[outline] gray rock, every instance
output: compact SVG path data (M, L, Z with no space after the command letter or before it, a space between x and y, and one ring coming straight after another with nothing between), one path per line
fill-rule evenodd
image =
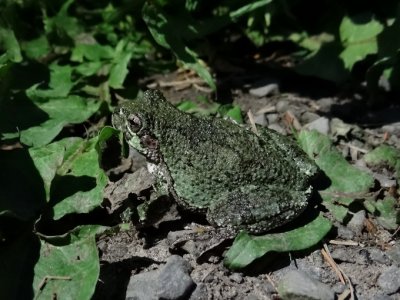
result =
M331 251L331 255L332 257L335 261L344 262L349 262L353 263L355 262L355 258L352 255L346 248L338 247Z
M397 123L393 123L386 125L382 126L382 131L386 131L392 134L399 134L400 132L400 122L395 122Z
M266 126L268 122L267 123L267 119L265 115L266 114L258 114L260 115L255 115L254 118L254 123L262 126Z
M339 295L343 293L346 288L346 285L340 282L335 283L332 287L332 290L337 294Z
M374 172L372 174L375 179L379 181L380 186L384 188L388 188L395 187L397 183L397 180L393 178L386 175L387 174L382 174Z
M371 299L378 300L393 300L393 298L387 295L383 294L376 294L372 297L371 298Z
M354 237L354 232L348 228L342 225L338 225L337 227L338 237L343 239L352 240Z
M378 284L381 289L387 294L392 294L398 292L400 289L400 268L396 266L391 266L388 268L383 272L382 272L377 281Z
M301 122L304 124L310 123L320 118L320 115L317 114L312 112L307 111L303 113L300 118Z
M277 132L285 135L286 133L285 129L280 126L279 124L275 123L270 125L269 124L268 128L273 130L277 131Z
M309 123L304 126L307 129L312 130L316 130L321 133L326 135L329 133L330 127L329 123L329 119L325 117L321 117Z
M324 299L328 300L331 299L333 300L335 296L333 291L326 285L310 277L303 272L296 270L292 270L283 277L279 283L278 288L279 295L284 299L290 300L291 299Z
M228 277L233 281L237 283L242 283L243 281L243 276L239 273L234 273Z
M182 297L187 296L194 287L194 283L189 274L191 270L189 263L179 256L175 255L169 257L165 265L158 270L134 275L130 279L127 289L126 295L126 299L132 299L139 300L144 299L148 300L155 299L178 299Z
M268 124L270 124L277 123L279 118L279 115L276 113L269 113L271 114L267 114L266 119L267 117Z
M400 244L397 244L392 247L392 248L387 251L387 254L391 260L399 266L400 266Z
M373 261L377 262L381 264L389 264L390 261L389 260L385 253L381 250L377 248L371 248L369 249L368 250L369 254L369 258Z
M331 110L332 105L337 103L337 99L333 98L322 98L318 100L316 104L317 104L319 108L318 110L321 112L329 113Z
M207 288L205 284L203 283L198 283L196 287L192 294L190 296L189 300L201 300L205 299L206 295L208 294L207 292Z
M249 91L250 94L259 97L264 97L268 95L274 94L278 94L279 92L279 86L277 81L273 79L265 79L265 80L258 82L255 85L258 87L251 88Z
M363 229L366 216L365 210L361 210L355 213L354 213L350 221L347 225L356 235L361 235Z
M288 106L289 104L287 100L281 100L277 102L276 107L276 111L279 113L283 113L287 111L288 110Z

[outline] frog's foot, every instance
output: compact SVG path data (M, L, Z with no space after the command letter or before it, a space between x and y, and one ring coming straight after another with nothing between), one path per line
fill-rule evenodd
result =
M306 207L307 203L312 191L311 187L305 191L290 190L290 186L285 187L275 186L256 187L252 186L244 186L239 189L225 193L215 203L211 204L207 213L207 219L211 224L224 227L231 227L237 230L243 229L253 233L261 233L282 225L297 217Z

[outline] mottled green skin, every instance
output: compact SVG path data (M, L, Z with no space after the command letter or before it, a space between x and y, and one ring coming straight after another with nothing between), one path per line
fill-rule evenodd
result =
M160 91L149 90L140 98L122 104L113 115L113 126L124 132L128 143L142 153L157 166L155 174L167 185L169 191L181 206L193 210L205 212L208 220L216 226L227 226L236 229L245 229L253 233L260 233L281 225L293 219L303 211L311 194L310 178L318 171L316 166L292 140L269 129L259 128L259 135L244 127L229 121L218 118L197 117L180 111L166 101ZM130 114L138 117L141 122L141 129L136 133L131 132L127 118ZM139 139L144 136L150 136L159 142L149 150Z

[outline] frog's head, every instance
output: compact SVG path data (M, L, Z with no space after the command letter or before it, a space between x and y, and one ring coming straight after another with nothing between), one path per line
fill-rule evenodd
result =
M165 98L161 92L157 90L148 90L140 97L132 101L126 101L116 108L112 116L112 125L117 129L123 132L126 140L129 145L144 155L150 160L154 162L159 162L159 153L158 133L160 128L164 127L170 115L174 113L175 109Z

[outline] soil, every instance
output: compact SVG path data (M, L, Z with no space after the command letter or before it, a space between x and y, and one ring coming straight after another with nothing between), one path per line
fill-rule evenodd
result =
M159 269L172 254L181 255L193 268L190 274L197 287L187 298L194 299L280 299L277 288L281 279L291 270L297 269L325 284L341 299L400 299L399 290L389 293L379 276L400 266L399 231L384 229L374 217L357 208L353 208L354 218L343 225L334 220L334 228L320 244L307 251L276 254L258 262L239 272L232 271L223 266L223 254L229 247L231 240L218 241L218 232L208 228L205 220L173 207L151 227L138 226L137 219L131 222L128 229L103 234L98 240L101 264L101 272L94 299L124 299L127 286L131 275ZM385 107L377 105L368 106L362 92L346 92L309 78L304 86L290 78L276 80L278 89L267 95L255 95L254 88L270 84L263 74L255 75L248 79L245 75L225 80L218 95L210 93L206 88L193 84L180 72L146 79L143 83L154 88L165 82L171 83L168 88L161 88L168 99L175 103L185 99L195 100L202 96L224 103L232 102L239 105L244 112L251 111L255 121L285 134L292 132L292 126L299 129L314 121L324 117L316 126L322 131L326 130L338 149L352 164L368 169L361 161L365 153L384 142L400 149L400 105L385 103ZM123 182L127 182L126 173L131 175L143 165L143 161L134 154L134 164L125 164L125 168L109 170L113 174L108 199L114 205L112 213L119 212L120 206L115 207L115 203L143 191L143 198L151 185L137 186L133 192L129 187L121 188ZM394 173L390 170L383 168L370 171L378 178L375 191L382 189L398 196ZM192 235L203 236L207 231L213 241L205 245L205 238L197 238ZM332 266L327 256L332 258L337 267ZM384 186L388 182L395 186ZM189 238L184 237L189 232Z

